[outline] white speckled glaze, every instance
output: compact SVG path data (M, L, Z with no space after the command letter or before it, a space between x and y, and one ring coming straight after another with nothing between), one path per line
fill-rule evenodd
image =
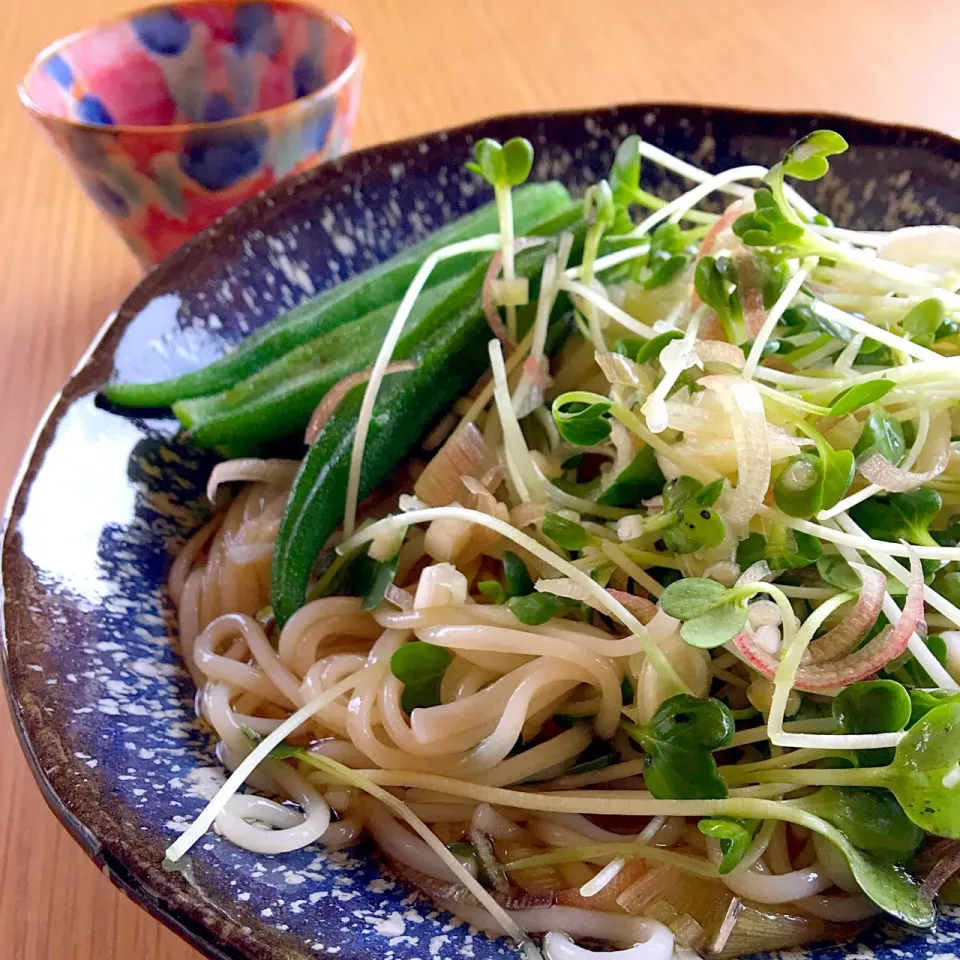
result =
M638 106L578 113L499 119L357 154L281 185L234 212L165 261L135 289L104 329L42 424L9 507L2 554L4 661L10 703L26 752L48 801L71 832L116 883L211 957L273 960L328 956L354 960L514 956L511 946L472 932L378 869L365 848L329 856L313 848L277 858L249 854L210 834L195 848L182 872L164 872L162 851L199 811L222 778L207 731L195 720L192 685L177 659L173 610L164 586L171 557L206 515L202 492L212 459L180 443L171 420L121 418L94 405L94 393L108 376L148 381L195 368L298 301L380 260L487 198L461 165L474 138L525 134L537 146L536 180L557 177L578 191L608 168L615 143L632 131L703 167L719 169L748 161L773 162L795 138L820 125L838 129L853 145L809 196L841 225L890 228L919 221L960 223L960 144L940 135L831 117L781 116L679 106ZM824 948L822 956L936 959L955 956L960 922L948 916L934 934L921 935L884 925L859 944ZM666 195L679 193L680 183L647 164L643 184Z

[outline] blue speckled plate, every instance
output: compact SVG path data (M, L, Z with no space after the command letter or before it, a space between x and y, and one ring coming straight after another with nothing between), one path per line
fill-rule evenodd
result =
M536 179L556 177L578 190L608 168L614 145L632 130L702 167L721 168L749 161L772 163L795 138L822 124L838 129L853 145L810 198L844 226L890 228L917 222L960 222L960 143L937 134L830 117L784 116L678 106L637 106L597 111L499 119L359 153L290 181L235 211L164 262L136 288L105 327L41 425L8 511L2 554L4 662L10 704L24 747L46 799L77 840L119 886L211 957L287 960L328 955L347 960L510 956L511 947L471 933L380 872L363 853L326 855L312 848L275 859L241 851L211 834L195 848L183 872L163 872L163 850L201 808L222 775L193 708L194 692L176 652L173 610L164 583L172 554L205 517L204 484L211 460L178 443L171 421L121 418L94 406L93 393L114 370L126 380L155 379L195 368L299 300L377 261L487 198L460 166L476 137L526 135L537 145ZM886 958L953 956L960 921L946 918L935 935L923 936L886 928L872 934L858 953ZM644 185L674 195L681 185L648 164ZM858 948L833 947L826 952L837 959Z

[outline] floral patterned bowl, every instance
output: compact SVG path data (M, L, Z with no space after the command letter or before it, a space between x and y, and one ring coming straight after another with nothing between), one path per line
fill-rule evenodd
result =
M35 59L19 87L21 99L71 165L88 195L113 223L144 267L154 264L229 209L288 175L341 155L347 148L359 100L362 60L356 37L347 22L310 6L288 0L197 0L189 3L150 7L114 22L77 33L50 46Z

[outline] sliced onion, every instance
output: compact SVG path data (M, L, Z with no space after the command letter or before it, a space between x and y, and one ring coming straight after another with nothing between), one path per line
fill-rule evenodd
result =
M938 849L939 857L923 881L921 887L921 893L929 899L933 900L944 883L960 870L960 841L952 841Z
M748 567L735 581L735 586L738 587L749 583L766 582L771 580L775 577L766 560L760 560Z
M545 518L546 514L546 509L544 505L535 503L522 503L510 510L510 521L512 525L520 529L537 524Z
M467 477L480 478L497 463L495 456L488 447L481 432L475 423L470 422L457 429L448 439L427 465L414 486L415 495L430 506L445 506L458 500L462 493L462 480Z
M730 228L745 209L744 200L738 200L731 203L720 217L711 227L704 237L697 253L694 268L704 256L711 255L721 235ZM702 302L695 290L691 295L691 308L695 310L701 306Z
M469 831L469 839L476 853L484 876L497 893L505 894L510 890L510 885L502 866L497 859L489 835L471 823Z
M769 485L771 472L771 455L765 412L760 394L755 384L734 376L710 375L700 379L699 384L715 393L726 411L731 421L737 454L737 485L725 514L732 523L745 523L752 519L761 507Z
M414 598L408 591L393 584L391 584L387 589L384 595L386 600L392 603L400 609L404 611L409 611L413 610L414 602Z
M951 456L950 427L949 413L945 411L937 415L936 424L931 426L932 446L931 466L927 470L921 471L906 470L894 465L879 453L874 454L859 465L859 471L866 479L887 491L902 492L915 488L936 478L946 470Z
M209 478L207 488L207 498L214 503L220 485L231 482L260 482L280 484L291 484L300 466L300 461L288 459L237 458L225 461L214 467Z
M738 297L744 321L747 338L751 340L755 338L765 324L767 316L764 306L762 289L758 278L753 254L746 250L735 253L734 260L738 281Z
M608 592L639 619L645 627L657 614L659 607L648 599L634 595L624 591L608 588Z
M896 626L889 626L856 652L836 661L814 664L803 662L797 671L793 686L797 690L812 692L841 688L869 677L906 650L911 636L923 622L924 603L923 596L923 572L918 556L910 549L910 581L902 615ZM774 679L779 662L757 644L745 631L734 638L734 643L751 666L764 676Z
M535 583L536 592L546 592L578 602L582 602L599 612L607 614L607 610L595 596L570 578L556 578L552 579L540 579ZM607 589L607 592L631 612L645 625L658 613L658 607L647 599L619 590Z
M598 365L610 384L618 384L633 387L640 387L645 385L648 379L645 372L641 366L629 358L616 353L596 351L595 358Z
M702 363L723 363L734 367L741 370L745 364L745 359L742 348L729 342L717 340L702 340L696 346L697 353Z
M478 899L461 883L444 881L428 875L396 859L388 858L390 870L428 895L432 901L453 904L465 904L479 907ZM498 891L491 891L491 896L507 910L542 909L551 906L554 901L553 895L542 893L531 893L512 891L505 894Z
M960 230L956 226L944 225L924 225L901 228L890 233L885 242L878 248L877 255L882 259L895 261L908 266L933 265L960 265Z
M490 328L494 335L506 346L513 348L516 344L509 335L497 308L494 284L500 274L503 263L503 253L502 249L495 253L492 257L485 276L482 289L482 305ZM513 245L514 252L533 246L544 244L545 238L516 238Z
M374 369L370 367L354 373L340 380L323 398L314 411L305 432L304 443L309 446L313 444L339 404L349 391L358 385L368 383ZM398 361L389 364L384 371L384 376L414 370L416 365L409 361Z
M862 586L854 608L842 622L811 643L806 653L807 661L815 664L838 660L853 651L875 623L881 611L886 590L886 577L884 573L874 568L861 564L852 564L853 568L861 578Z

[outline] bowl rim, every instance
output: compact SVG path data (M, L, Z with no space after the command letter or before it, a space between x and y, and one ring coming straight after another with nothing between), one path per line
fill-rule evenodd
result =
M939 152L946 159L960 164L960 137L931 127L859 117L850 114L815 110L767 110L717 104L666 100L625 102L555 110L494 114L368 146L284 180L240 204L196 234L142 277L96 332L62 388L52 397L27 445L0 516L0 648L0 673L12 724L34 780L50 809L91 860L104 872L110 881L141 907L211 960L251 960L252 956L241 947L234 936L239 922L230 920L225 930L216 931L193 914L200 896L193 892L165 899L166 884L156 890L138 868L117 857L92 826L78 814L68 793L57 791L58 775L42 761L47 745L37 739L33 723L24 714L11 669L10 648L18 639L18 628L8 607L8 592L14 584L6 561L9 554L23 552L16 535L16 525L25 509L30 489L59 425L68 409L103 381L96 364L99 352L116 350L116 340L134 319L137 310L128 305L161 274L170 275L185 267L194 257L208 255L217 240L230 240L245 222L271 207L277 198L291 196L323 178L328 170L356 164L359 170L377 152L416 148L424 140L437 141L458 133L479 136L490 126L564 118L615 115L621 111L666 110L691 114L704 113L747 121L764 119L828 124L839 123L932 142L922 148Z
M34 57L17 85L17 93L23 107L40 122L72 130L105 135L156 135L160 133L182 134L207 131L212 132L246 125L258 120L288 112L299 111L335 95L359 73L365 60L365 51L352 24L340 15L302 0L176 0L150 4L101 20L49 43ZM233 9L242 6L262 5L291 8L338 30L353 43L353 54L349 62L336 77L317 90L270 108L254 111L223 120L151 125L133 124L99 124L76 120L50 112L35 102L27 90L27 83L51 58L82 37L119 25L135 17L154 12L172 10L201 4Z

